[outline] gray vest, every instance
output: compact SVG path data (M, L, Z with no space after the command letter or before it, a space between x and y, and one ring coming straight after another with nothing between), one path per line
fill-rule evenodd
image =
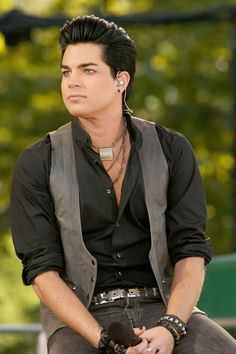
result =
M54 204L56 216L60 225L61 237L64 252L65 262L65 271L62 277L66 283L70 286L87 308L90 305L94 290L97 272L97 264L96 260L89 252L85 246L83 239L81 226L79 196L79 186L76 172L75 159L73 145L71 123L68 123L50 134L52 149L52 160L50 178L50 189ZM154 124L150 122L132 117L133 121L141 132L143 137L143 144L140 150L140 158L144 182L145 196L149 218L151 233L151 247L149 255L150 263L156 279L163 301L167 303L173 274L173 270L168 253L166 234L165 213L167 202L168 168L167 164ZM43 327L49 337L57 329L66 325L60 321L43 305L41 305L41 312Z

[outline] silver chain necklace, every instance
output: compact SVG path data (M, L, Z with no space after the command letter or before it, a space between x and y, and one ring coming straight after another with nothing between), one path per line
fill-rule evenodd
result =
M118 142L126 135L127 130L126 121L124 121L125 125L124 128L121 133L115 140L111 145L110 147L99 147L92 145L92 149L93 148L99 153L101 160L105 161L111 161L115 158L114 157L113 149Z

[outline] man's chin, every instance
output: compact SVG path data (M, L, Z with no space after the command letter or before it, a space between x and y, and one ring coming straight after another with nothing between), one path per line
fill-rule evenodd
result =
M71 110L70 112L72 116L80 118L84 118L84 119L93 117L97 113L96 111L92 111L91 109L91 111L79 110Z
M84 112L81 110L71 110L69 111L72 116L78 117L86 115L86 112Z

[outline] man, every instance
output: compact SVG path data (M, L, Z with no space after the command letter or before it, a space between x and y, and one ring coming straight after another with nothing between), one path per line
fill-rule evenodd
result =
M126 103L134 79L136 50L134 43L122 28L94 16L83 16L66 23L61 31L60 43L62 52L61 69L62 73L61 90L65 106L73 117L72 121L25 150L18 159L13 180L11 201L12 231L16 251L23 264L23 280L26 285L31 284L41 300L42 322L48 338L49 354L121 353L134 354L152 353L169 354L184 354L235 353L236 341L200 311L195 308L201 291L204 277L204 264L209 262L211 255L209 244L204 232L206 217L204 194L201 179L191 147L183 136L165 128L130 116ZM132 326L141 340L140 344L123 346L112 341L106 331L114 321L124 322Z

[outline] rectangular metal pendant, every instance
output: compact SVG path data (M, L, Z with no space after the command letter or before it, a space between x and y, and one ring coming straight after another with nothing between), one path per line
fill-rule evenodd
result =
M113 151L112 147L102 147L104 148L99 148L99 153L101 160L106 160L110 161L113 160Z

